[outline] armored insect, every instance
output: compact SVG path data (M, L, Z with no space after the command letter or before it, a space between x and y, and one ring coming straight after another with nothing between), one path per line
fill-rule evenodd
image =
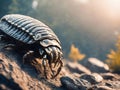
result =
M54 64L54 68L56 66L60 66L57 69L56 73L53 72L53 73L52 78L56 77L59 73L61 70L62 65L63 67L62 58L63 54L62 51L61 44L58 38L55 34L48 26L41 22L40 21L28 16L16 14L9 14L11 15L6 15L1 18L0 25L0 33L1 38L2 38L7 41L8 44L4 47L10 47L8 46L17 47L20 51L24 51L26 52L23 57L23 60L25 60L31 57L32 56L36 58L40 58L41 61L42 59L42 64L44 67L45 72L47 72L46 69L46 62L48 62L49 68L53 71L52 68L53 70L52 64Z

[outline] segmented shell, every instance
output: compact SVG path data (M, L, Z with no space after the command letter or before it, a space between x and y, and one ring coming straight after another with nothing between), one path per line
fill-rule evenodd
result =
M21 15L15 14L9 14L11 15L7 15L1 18L0 24L0 28L3 32L19 41L20 41L27 44L32 44L39 40L41 41L45 39L50 39L54 41L56 43L54 43L55 45L60 45L57 43L60 43L59 39L57 37L54 33L48 26L37 20L28 16ZM41 43L41 44L46 46L47 45L53 44L53 43L51 43L53 42L46 44L48 43L44 41L42 42Z

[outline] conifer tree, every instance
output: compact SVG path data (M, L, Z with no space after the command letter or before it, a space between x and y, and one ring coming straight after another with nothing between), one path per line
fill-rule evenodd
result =
M119 71L120 73L120 37L119 35L116 45L116 50L112 50L111 49L110 54L107 55L108 59L106 61L111 69L114 71L118 71L117 72Z
M73 43L71 46L71 47L70 51L69 56L70 59L76 62L76 61L81 60L85 58L85 55L83 53L82 55L78 48L75 47Z

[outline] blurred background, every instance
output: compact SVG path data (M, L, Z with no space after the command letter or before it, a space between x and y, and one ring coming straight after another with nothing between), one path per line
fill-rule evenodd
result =
M120 31L120 0L0 0L0 18L5 15L13 13L18 14L28 15L37 19L38 19L43 22L47 25L56 33L60 40L62 44L65 59L66 58L68 58L70 51L71 46L73 45L79 49L81 53L85 54L86 57L93 57L97 58L101 60L105 60L106 59L106 55L110 52L110 50L115 48L115 44Z

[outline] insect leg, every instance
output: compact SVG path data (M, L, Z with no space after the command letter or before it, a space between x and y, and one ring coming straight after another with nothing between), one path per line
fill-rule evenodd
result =
M34 60L34 51L28 51L23 57L23 63L27 62L31 62L31 60Z
M3 47L4 49L16 47L15 46L14 44L8 44Z
M56 74L51 78L54 79L57 75L58 77L58 75L60 72L63 66L63 63L60 59L59 64L60 66L59 67Z
M46 54L43 58L42 64L44 68L45 79L46 77L47 79L47 68L46 65L47 67L46 63L47 65L46 58Z

